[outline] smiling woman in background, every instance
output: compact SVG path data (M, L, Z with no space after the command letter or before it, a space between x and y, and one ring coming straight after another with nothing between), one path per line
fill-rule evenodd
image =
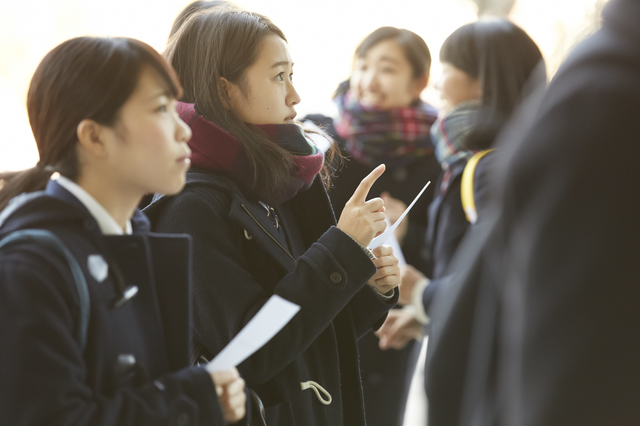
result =
M441 170L435 158L429 130L437 117L436 110L421 100L420 95L427 85L430 73L431 55L423 39L409 30L383 26L367 36L356 49L351 78L339 86L334 97L340 112L336 123L330 118L313 114L306 118L321 125L334 137L347 160L338 171L329 194L335 211L339 215L359 181L381 163L387 165L387 172L372 186L371 195L385 198L386 214L393 223L427 182L436 180ZM410 383L420 347L414 341L401 350L381 351L377 338L370 332L360 342L363 383L368 425L373 426L400 426L402 422ZM407 262L426 273L426 263L421 256L427 224L427 208L434 192L432 184L396 231Z

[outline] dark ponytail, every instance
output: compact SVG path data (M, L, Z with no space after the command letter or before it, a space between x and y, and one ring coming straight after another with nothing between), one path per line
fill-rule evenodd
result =
M181 89L174 71L154 49L138 40L126 38L102 38L80 37L62 43L47 54L36 69L31 81L27 98L27 107L30 123L41 159L36 166L25 171L0 173L0 210L4 208L12 198L20 194L44 189L52 173L56 171L73 181L77 180L81 172L76 153L77 139L77 127L82 120L91 119L101 124L111 126L117 122L120 109L136 88L141 71L145 66L152 67L166 85L169 93L176 98L181 97Z

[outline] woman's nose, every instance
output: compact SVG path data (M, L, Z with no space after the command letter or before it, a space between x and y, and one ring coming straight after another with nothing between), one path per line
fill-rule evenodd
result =
M191 138L192 134L192 130L190 128L182 119L178 117L177 119L176 134L176 141L181 142L188 142Z
M361 88L364 90L373 90L377 89L378 83L377 79L377 75L374 70L369 70L365 72L364 72L362 76L361 83Z
M301 101L301 99L293 84L289 83L288 104L289 106L293 106L299 104Z

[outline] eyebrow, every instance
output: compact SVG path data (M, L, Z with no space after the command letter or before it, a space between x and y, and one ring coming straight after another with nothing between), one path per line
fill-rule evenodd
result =
M396 59L392 57L388 56L383 56L378 60L381 61L386 61L394 63L398 63L400 62Z
M280 61L275 63L274 63L271 68L274 68L285 65L289 65L290 64L293 68L294 63L290 63L289 61Z
M149 97L148 100L150 102L155 100L160 97L164 96L170 98L172 97L168 90L164 89L155 93L155 94Z

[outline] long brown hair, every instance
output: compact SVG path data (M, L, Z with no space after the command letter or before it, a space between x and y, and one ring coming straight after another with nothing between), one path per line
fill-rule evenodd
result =
M258 59L260 42L269 35L276 35L286 42L286 37L274 23L265 16L231 7L219 6L213 9L195 13L186 20L178 31L169 41L165 55L176 71L184 90L183 101L195 104L196 111L205 118L224 129L240 141L251 168L250 189L256 193L278 193L296 169L292 154L269 139L265 133L254 126L246 123L232 110L228 108L229 102L228 96L221 84L221 77L239 86L246 96L246 70ZM328 185L335 153L335 147L325 155L325 166L321 174L323 181Z
M11 198L23 192L31 192L44 189L54 170L75 182L81 172L76 153L78 124L85 119L91 119L101 124L111 126L117 123L119 110L136 88L142 70L146 65L156 71L172 96L179 98L182 92L175 73L159 53L143 42L128 38L102 38L80 37L63 42L47 54L36 69L30 84L27 100L28 116L41 159L35 167L19 172L0 173L0 210L4 208Z

